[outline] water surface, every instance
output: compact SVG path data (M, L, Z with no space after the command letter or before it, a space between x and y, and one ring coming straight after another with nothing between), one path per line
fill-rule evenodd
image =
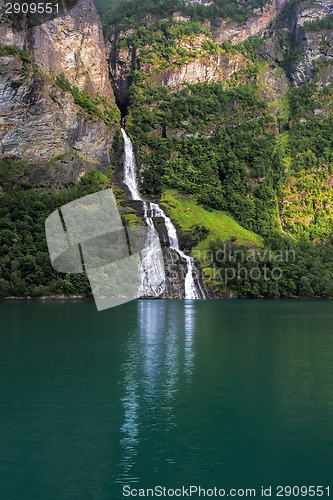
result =
M6 500L121 499L124 484L142 488L160 485L172 488L194 484L204 487L247 488L265 485L329 485L333 474L333 306L332 302L286 301L138 301L98 314L93 303L0 303L1 324L0 347L0 425L1 435L0 478L1 498Z

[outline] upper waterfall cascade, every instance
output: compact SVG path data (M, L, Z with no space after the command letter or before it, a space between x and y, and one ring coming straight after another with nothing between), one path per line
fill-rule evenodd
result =
M193 275L196 271L193 259L180 250L176 229L171 220L157 203L150 202L148 209L148 204L142 197L139 191L136 172L136 164L134 151L132 142L123 127L121 130L124 141L124 182L127 186L133 200L142 201L144 210L144 218L148 228L148 234L143 252L143 258L139 268L141 283L141 287L144 295L157 297L163 293L166 287L164 269L161 269L161 262L158 256L158 252L160 248L159 238L154 226L154 218L162 218L164 222L169 242L170 248L178 252L179 256L186 261L187 267L187 271L185 279L185 299L194 299L205 298L203 291L197 288ZM154 283L161 282L158 287L150 285L151 281L150 276L154 276Z
M131 196L133 200L139 200L143 201L138 188L136 173L136 165L134 151L133 146L131 140L123 128L121 129L124 141L124 149L125 153L124 164L124 181L129 189Z

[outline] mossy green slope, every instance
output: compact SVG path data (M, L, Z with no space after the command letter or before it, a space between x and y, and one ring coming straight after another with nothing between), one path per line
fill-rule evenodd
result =
M238 244L247 245L264 246L263 239L255 233L244 228L237 223L228 213L217 210L206 210L202 205L198 204L196 196L180 194L177 190L165 190L161 198L161 203L166 209L170 217L182 232L190 231L194 224L206 228L209 232L208 236L194 247L192 250L193 255L198 255L198 252L204 252L210 248L210 243L217 240L226 241L231 240Z

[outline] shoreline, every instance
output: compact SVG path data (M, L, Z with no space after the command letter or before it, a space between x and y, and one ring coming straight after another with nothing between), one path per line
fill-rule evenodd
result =
M49 302L63 302L92 301L95 299L91 296L79 295L68 296L64 295L60 295L58 296L42 296L38 297L24 296L12 296L0 298L0 302ZM303 297L299 296L281 297L270 298L266 297L253 298L247 297L230 297L226 296L224 297L211 297L204 299L189 299L192 300L205 300L209 301L213 300L230 301L244 300L245 301L254 301L258 300L263 301L267 301L302 300L307 301L311 300L316 301L332 301L333 297ZM164 298L146 298L142 298L132 299L135 300L185 300L187 299Z
M14 296L4 297L0 299L0 301L55 301L75 301L92 300L92 297L86 296L75 295L71 296L61 295L63 296L41 296L37 297L25 296Z

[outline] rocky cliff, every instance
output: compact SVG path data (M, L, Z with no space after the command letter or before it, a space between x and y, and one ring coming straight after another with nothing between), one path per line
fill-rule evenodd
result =
M227 82L234 74L247 69L249 62L239 53L218 50L223 42L235 44L240 44L251 37L264 35L273 22L287 4L289 0L274 0L268 2L261 8L253 9L247 21L241 24L229 19L221 19L207 20L202 23L202 33L189 35L186 29L178 29L179 34L176 44L179 57L175 54L158 56L159 48L156 44L143 46L140 39L135 39L135 30L131 29L112 35L111 40L110 71L115 92L121 106L128 104L128 93L132 80L132 70L141 69L155 85L166 85L174 89L181 89L186 83L215 82ZM173 23L177 26L191 25L191 19L176 11L173 15ZM213 2L190 0L185 4L202 4L207 7L215 3ZM154 17L147 20L149 26L154 23ZM165 38L171 37L169 33L164 33ZM151 57L146 58L150 50Z
M155 42L151 36L144 44L145 34L136 28L114 33L111 38L110 71L115 92L121 106L128 104L129 88L133 80L133 70L141 70L154 85L165 85L177 91L187 83L214 82L227 82L241 71L245 72L249 65L242 52L224 51L219 48L228 42L237 47L254 37L262 37L264 41L262 53L266 59L281 66L292 83L299 85L311 76L311 71L320 63L324 83L331 81L331 71L327 67L332 59L332 40L333 30L319 24L321 20L330 19L333 14L333 5L331 0L314 0L308 2L281 0L271 0L262 7L253 9L244 24L228 19L213 19L202 22L202 32L189 35L185 25L191 26L191 18L176 11L172 16L173 28L163 33L163 27L156 28L156 17L148 17L145 21L147 25L159 30L159 39ZM162 37L168 38L175 37L176 50L169 51L166 43L161 43ZM208 8L213 2L189 1L185 4L202 4Z
M59 156L67 154L66 158L74 158L67 153L74 153L76 158L96 164L107 164L110 160L110 149L119 117L108 76L107 55L99 17L91 0L80 0L69 12L41 25L28 28L24 27L19 31L8 22L3 21L0 26L1 45L0 54L0 153L2 158L22 159L32 163L47 162ZM56 84L60 74L67 86ZM74 165L70 160L69 169ZM75 167L76 176L80 173Z
M222 20L218 22L214 20L210 24L214 31L214 36L217 41L221 42L228 40L234 43L239 43L253 36L262 35L268 28L287 4L289 0L273 0L268 2L261 8L255 9L249 19L242 26L229 20Z
M332 61L332 39L333 35L331 19L333 14L333 3L329 0L315 0L311 2L289 2L281 15L277 17L270 29L270 37L266 44L268 58L278 62L284 67L292 83L298 86L313 76L313 71L325 69L322 75L324 85L330 81L332 74L327 68Z

